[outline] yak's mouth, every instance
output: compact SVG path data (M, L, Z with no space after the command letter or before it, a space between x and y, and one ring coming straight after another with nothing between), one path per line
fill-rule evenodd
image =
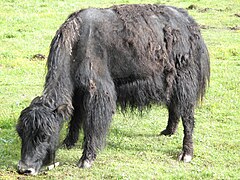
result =
M50 165L52 163L54 164L49 167L51 168L51 166L54 166L55 168L54 158L55 160L55 153L50 153L49 150L44 160L43 161L39 160L34 162L34 163L27 162L23 160L20 160L17 166L17 171L19 174L30 175L37 175L40 171L40 169L44 166Z
M35 165L35 167L31 166L27 166L25 163L20 160L18 164L17 170L19 174L30 175L37 175L41 167L41 165L39 164Z

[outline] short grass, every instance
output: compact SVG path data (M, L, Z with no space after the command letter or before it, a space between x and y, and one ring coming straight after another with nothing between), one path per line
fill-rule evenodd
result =
M154 0L150 1L140 0L105 0L101 1L73 0L28 0L0 0L0 112L0 179L136 179L239 179L240 175L240 71L240 0L231 0L227 1L221 0ZM154 107L142 116L128 113L124 115L117 113L114 117L107 141L107 146L99 155L92 169L79 169L75 165L81 155L81 141L71 150L59 149L57 153L57 160L62 164L53 170L44 172L35 177L28 177L16 174L16 165L20 157L20 141L15 131L15 127L20 111L27 106L34 97L41 94L46 73L45 60L31 59L34 55L39 53L47 56L51 39L57 29L71 12L82 8L93 7L105 7L115 4L121 4L125 3L154 3L174 5L178 7L187 8L191 5L196 5L189 12L203 28L202 33L209 49L211 60L211 82L203 103L196 111L196 125L194 135L194 142L195 152L193 161L188 164L176 161L182 145L183 129L180 125L177 134L171 137L158 136L159 132L165 128L167 120L167 112L164 108ZM64 127L62 136L64 136L66 127Z

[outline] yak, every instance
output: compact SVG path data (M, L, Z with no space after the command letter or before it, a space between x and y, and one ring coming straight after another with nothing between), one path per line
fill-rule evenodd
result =
M190 162L193 156L193 140L192 136L194 127L194 110L199 101L203 99L210 77L209 53L200 32L199 26L191 16L183 9L169 6L154 4L135 4L131 5L116 5L109 8L88 8L72 13L57 31L51 43L47 63L47 70L43 94L33 99L30 105L21 112L16 128L22 142L21 147L21 159L18 164L18 172L22 174L37 175L42 167L54 162L56 150L59 146L59 135L64 122L69 119L68 133L63 143L67 148L71 148L78 140L80 130L83 129L84 136L83 143L83 152L77 167L84 168L91 167L99 151L104 147L107 133L114 113L118 109L122 110L135 109L142 111L154 104L167 106L168 112L168 122L166 127L160 135L170 136L174 134L181 118L184 129L184 134L182 150L178 158L185 162Z

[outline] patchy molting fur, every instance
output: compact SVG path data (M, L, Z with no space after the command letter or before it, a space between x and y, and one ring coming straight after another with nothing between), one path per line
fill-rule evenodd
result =
M95 159L98 152L104 145L108 128L117 105L123 110L130 108L142 110L153 103L166 105L169 113L168 124L165 130L161 131L161 135L172 135L176 131L179 120L182 118L184 129L183 149L179 157L181 161L189 162L193 157L193 143L192 136L194 125L194 108L199 99L203 98L210 75L210 69L208 52L200 33L200 29L194 20L184 10L169 6L153 5L122 5L104 9L96 9L92 8L79 11L71 14L64 24L60 27L52 41L47 63L48 71L42 96L34 100L29 107L22 111L17 127L18 132L22 140L22 156L19 169L20 173L32 174L26 168L33 169L35 174L45 163L45 159L52 161L55 156L48 157L49 151L55 155L59 133L64 119L71 118L68 134L63 143L70 149L77 142L80 128L83 128L84 134L83 153L77 166L84 168L90 167ZM33 164L36 151L39 155L40 165Z

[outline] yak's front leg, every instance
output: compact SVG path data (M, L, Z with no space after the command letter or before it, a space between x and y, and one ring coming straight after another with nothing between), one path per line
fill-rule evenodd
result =
M83 152L82 156L79 161L78 166L81 168L90 168L96 158L97 152L104 146L107 132L111 121L112 120L112 116L115 110L116 102L116 98L113 81L102 81L101 82L99 78L97 82L90 80L89 90L86 94L84 98L84 106L87 116L85 120L84 118L83 125L84 135Z
M71 149L75 144L78 140L79 134L79 132L81 128L81 118L82 114L80 114L79 109L74 108L74 113L70 122L69 123L68 133L66 137L63 142L63 145L66 146L67 149Z
M182 119L184 130L183 146L182 151L179 156L179 160L185 162L189 162L192 160L193 154L193 140L192 138L194 126L194 105L189 104L189 105L184 108L182 112Z
M82 126L83 119L87 118L84 116L86 116L85 112L83 108L83 93L79 90L80 91L76 91L74 95L73 102L74 110L73 115L70 122L69 123L68 133L64 141L63 140L63 145L64 145L69 149L73 147L78 140L79 134L79 132Z

